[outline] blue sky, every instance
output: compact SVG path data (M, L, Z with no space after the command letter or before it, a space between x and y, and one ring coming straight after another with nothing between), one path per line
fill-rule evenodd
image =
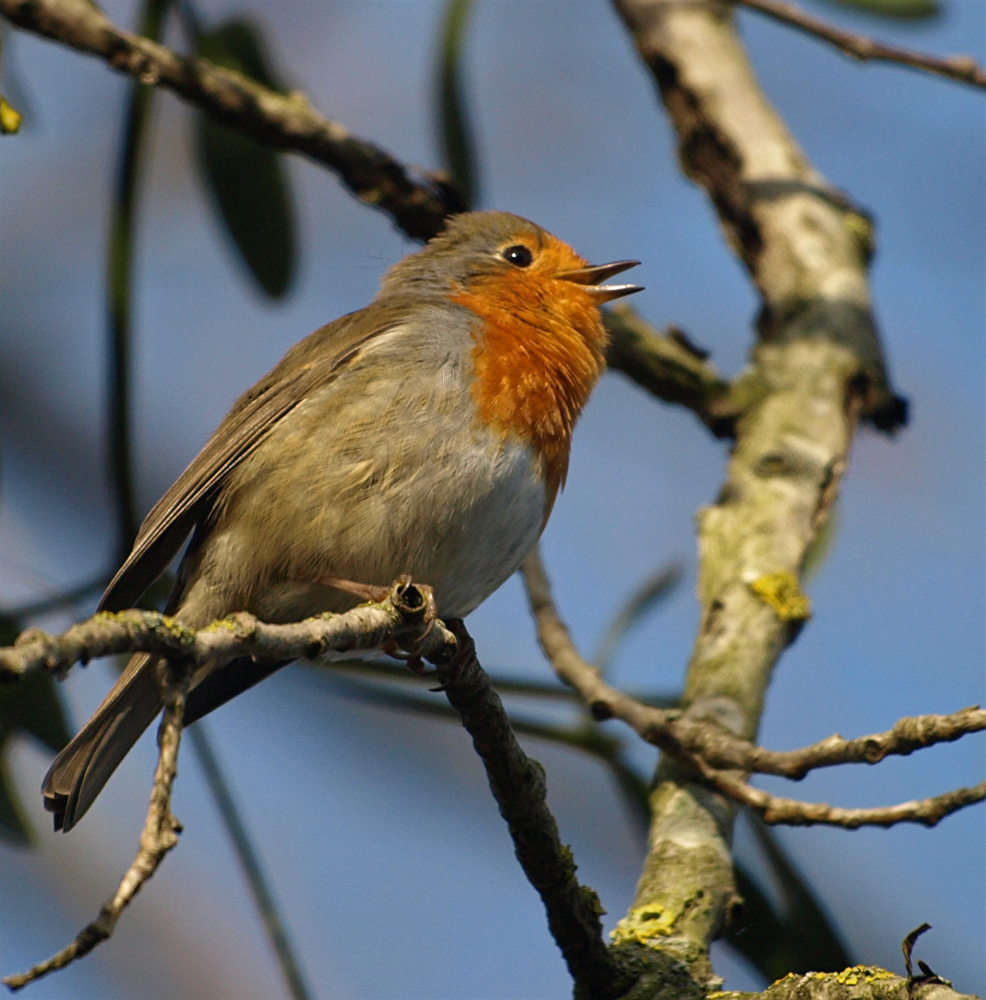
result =
M912 425L893 441L863 430L854 450L831 554L808 586L816 616L777 669L760 735L774 749L886 729L900 716L981 703L984 693L984 426L986 202L982 92L893 67L856 65L814 41L744 13L740 24L765 89L820 172L876 215L878 248L872 274L876 311L896 385L912 402ZM570 987L534 893L525 883L464 732L345 699L300 669L286 670L207 721L320 998L566 997ZM19 137L0 140L0 599L9 604L72 585L104 568L114 538L104 461L102 279L105 232L125 82L95 61L19 34L4 54L29 99L30 122ZM639 258L637 307L654 323L684 326L729 375L743 367L757 302L743 271L725 247L705 196L677 173L671 132L626 35L607 4L578 0L479 0L468 40L466 83L478 126L483 206L517 211L548 227L592 260ZM232 400L309 330L371 299L382 271L412 247L384 217L355 203L324 170L290 160L301 224L302 266L291 297L272 306L252 291L220 236L190 162L190 113L172 96L157 103L152 164L144 188L136 287L135 416L139 505L148 508L204 442ZM575 638L588 653L635 585L671 559L684 565L684 584L625 644L613 678L625 686L671 693L679 687L697 620L693 512L715 496L727 455L693 420L610 374L595 394L576 436L569 481L544 538L544 556ZM281 995L275 967L192 755L185 754L174 807L187 832L110 942L83 963L32 988L34 997L265 997ZM780 837L814 884L859 959L901 971L899 940L924 920L934 926L917 953L965 993L986 989L986 813L981 806L945 820L937 830L783 830ZM428 95L440 4L422 1L324 3L254 4L282 70L325 113L412 163L437 164ZM146 738L71 836L52 836L36 790L48 763L39 749L23 742L13 755L16 776L42 837L32 853L0 846L0 971L11 973L57 949L94 915L134 852L153 768L153 738ZM629 904L644 848L607 776L595 763L553 746L528 742L548 771L550 801L587 882L601 894L610 928ZM929 795L982 779L983 740L971 739L876 767L823 771L792 788L766 783L781 793L846 805L874 805ZM905 46L986 58L986 7L978 0L952 0L934 25L882 23L817 3L811 10ZM486 666L545 680L548 676L515 580L469 619ZM80 724L111 682L110 666L97 663L62 688ZM737 989L758 983L727 955L719 969ZM212 1L200 6L214 19L244 10ZM133 23L129 4L105 5L118 24Z

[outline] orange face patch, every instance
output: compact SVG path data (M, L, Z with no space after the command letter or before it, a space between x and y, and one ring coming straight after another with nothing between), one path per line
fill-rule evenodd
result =
M455 292L450 299L466 307L481 318L474 335L477 345L472 349L475 377L472 389L482 421L503 433L530 443L545 464L550 507L567 471L571 434L577 418L604 368L606 336L596 304L584 287L555 275L586 266L586 261L560 241L550 236L541 247L528 247L535 253L532 263L524 269L505 263L502 269L482 275Z

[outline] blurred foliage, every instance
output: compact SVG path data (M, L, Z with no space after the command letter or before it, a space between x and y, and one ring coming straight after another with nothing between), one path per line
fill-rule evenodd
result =
M478 172L472 126L462 84L461 69L466 26L473 0L448 0L441 26L437 73L437 126L442 154L446 167L466 206L475 206L478 195Z
M19 131L23 116L0 95L0 134L13 134Z
M277 152L199 112L197 116L198 165L224 230L256 283L266 295L277 299L286 293L296 274L296 243L294 209L287 176ZM287 89L276 76L265 48L260 29L244 17L229 20L200 34L197 40L197 54L221 66L237 71L278 92L286 93Z
M760 848L771 881L779 898L778 904L771 904L769 914L763 912L759 889L754 895L739 877L744 904L742 913L731 936L745 941L742 951L771 982L789 973L805 973L811 971L838 971L855 963L815 894L782 846L776 831L748 810L745 815ZM776 928L769 933L760 922L765 919L776 922Z

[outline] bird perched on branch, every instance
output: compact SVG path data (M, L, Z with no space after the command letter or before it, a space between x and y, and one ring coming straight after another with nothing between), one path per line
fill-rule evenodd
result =
M640 289L602 282L636 264L635 260L591 266L565 243L525 219L503 212L459 214L422 250L403 259L386 274L374 302L321 328L293 347L263 379L239 398L203 449L142 523L133 550L104 592L100 610L131 608L191 534L166 611L193 629L242 609L270 622L287 622L356 605L361 587L385 586L403 574L432 587L439 617L456 620L469 614L516 570L539 538L566 475L573 427L604 367L605 335L598 306ZM54 761L42 791L57 829L71 830L163 705L156 656L137 653L88 723ZM191 679L184 722L191 723L278 668L240 659L200 667Z

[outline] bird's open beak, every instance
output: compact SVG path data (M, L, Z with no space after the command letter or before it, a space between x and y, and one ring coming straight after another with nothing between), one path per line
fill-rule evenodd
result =
M609 278L639 264L639 261L626 260L599 265L595 265L559 273L555 277L582 285L599 304L643 290L641 286L631 284L607 285L599 284Z

